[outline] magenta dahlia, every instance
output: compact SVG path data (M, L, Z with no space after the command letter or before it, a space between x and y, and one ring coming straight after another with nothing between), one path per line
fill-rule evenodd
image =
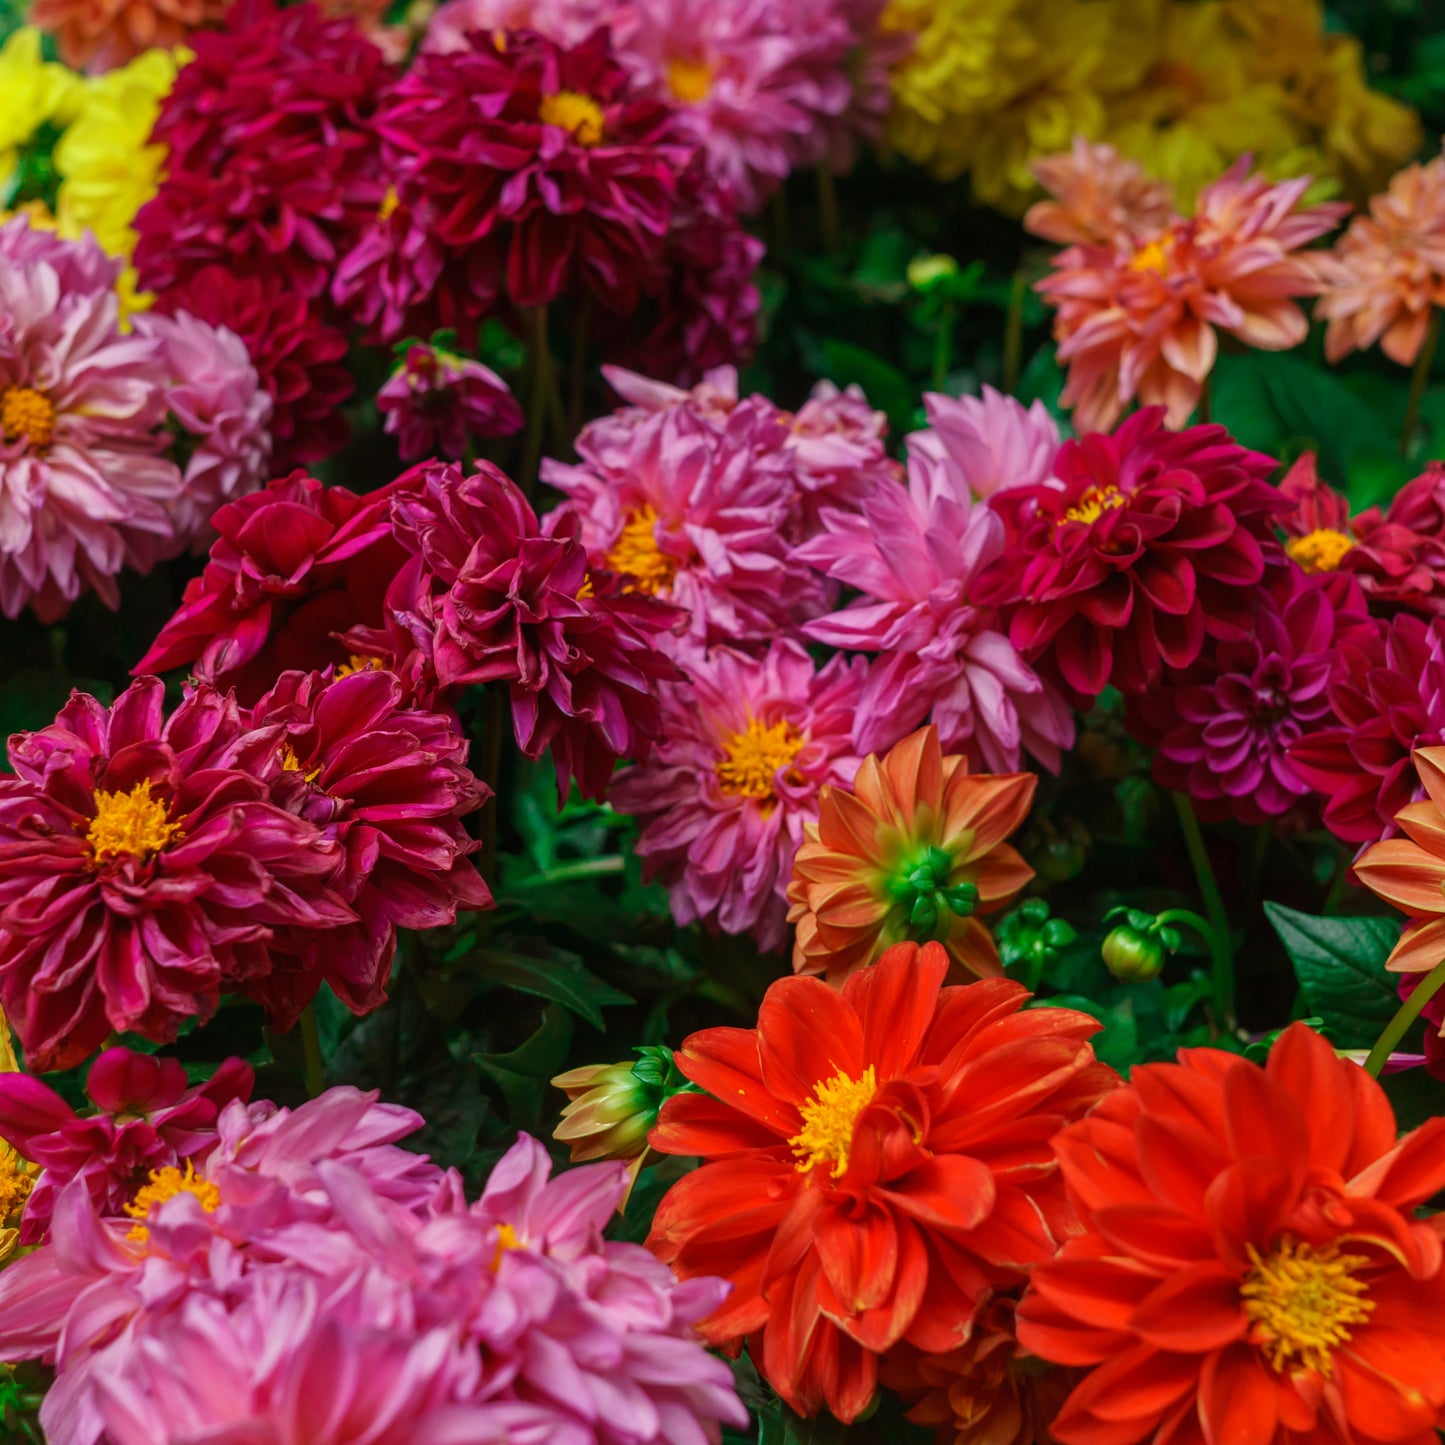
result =
M8 751L13 777L0 778L0 1001L36 1070L73 1066L115 1031L132 1030L159 1042L174 1038L183 1020L209 1017L229 979L259 977L271 967L269 947L278 927L327 928L354 920L354 913L325 885L338 864L339 846L314 826L267 801L265 783L237 767L232 756L244 726L234 699L199 687L166 718L160 680L143 677L109 707L77 692L50 727L12 737Z
M416 461L433 453L455 461L466 457L471 440L512 434L523 427L523 412L504 381L493 371L474 359L458 356L430 345L416 344L408 348L400 364L378 394L378 406L385 419L384 431L395 436L403 461Z
M356 913L356 921L320 934L299 932L284 941L297 960L291 970L263 975L249 991L284 1028L296 1017L324 979L353 1013L367 1013L383 1001L399 927L419 929L455 923L458 910L490 908L491 895L469 858L482 846L465 832L461 819L479 807L491 791L466 768L468 744L454 716L406 707L401 680L387 670L362 669L332 680L325 674L286 672L252 710L249 725L265 738L255 771L269 780L271 801L311 824L340 847L341 860L329 885Z
M1268 482L1274 461L1237 445L1221 426L1197 426L1173 433L1164 427L1162 408L1148 408L1129 417L1111 436L1096 432L1064 445L1053 467L1062 487L1046 484L1005 489L989 500L1008 528L1004 552L981 575L975 599L1007 609L1011 641L1024 657L1079 697L1092 697L1111 684L1127 695L1142 692L1159 681L1165 667L1187 668L1201 653L1207 637L1238 636L1249 629L1256 585L1284 558L1272 526L1288 505Z
M348 660L348 650L339 639L351 627L382 622L384 595L406 555L391 537L389 517L390 488L361 498L341 487L327 487L298 471L220 509L211 520L218 535L205 570L187 585L181 605L132 672L138 675L189 665L200 680L237 690L243 702L253 702L283 670L313 671Z
M784 639L756 659L724 647L688 659L689 682L670 686L664 693L663 740L650 758L621 772L609 799L618 811L638 815L643 827L636 847L647 875L668 885L673 915L683 925L699 920L728 934L750 933L764 950L779 948L786 934L787 888L805 822L816 820L819 790L826 784L848 785L861 762L852 742L853 717L861 710L862 660L837 657L818 669L802 646Z

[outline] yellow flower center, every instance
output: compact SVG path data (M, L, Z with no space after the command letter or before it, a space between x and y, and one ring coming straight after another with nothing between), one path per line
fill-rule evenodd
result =
M173 1165L150 1171L148 1183L137 1192L134 1201L124 1206L126 1214L138 1221L131 1229L127 1237L134 1242L145 1242L150 1234L145 1222L159 1205L183 1193L193 1195L206 1213L213 1213L221 1204L220 1191L214 1183L195 1173L192 1162L187 1160L184 1173Z
M40 450L48 446L53 438L56 415L55 407L44 392L33 388L10 386L0 396L0 431L8 442L23 436L32 448Z
M395 213L399 206L399 195L397 189L394 185L389 185L377 213L377 222L384 224Z
M1129 270L1137 272L1152 272L1162 275L1169 269L1170 251L1167 238L1156 238L1147 242L1136 251L1127 264Z
M728 733L723 740L724 756L714 765L720 790L726 795L768 800L775 799L777 773L792 762L805 743L805 737L788 721L780 721L770 727L751 717L745 730Z
M678 559L663 550L659 544L656 532L657 511L648 504L629 514L618 538L606 556L607 565L613 571L627 579L623 590L655 595L670 588L678 567Z
M563 90L543 97L538 111L541 122L567 130L584 147L596 147L604 138L605 117L601 106L591 97L575 91Z
M336 665L334 677L338 679L360 672L382 670L382 663L380 658L352 653L347 661Z
M100 792L95 793L96 813L87 830L86 839L93 857L97 862L120 855L148 858L166 847L181 831L180 824L169 821L167 804L162 800L152 797L150 780L137 783L129 792Z
M840 1071L832 1079L816 1084L813 1099L801 1105L803 1129L788 1141L798 1158L795 1168L801 1173L808 1173L821 1164L832 1164L831 1177L838 1178L846 1171L857 1116L872 1102L878 1091L875 1068L871 1064L857 1080Z
M524 1248L524 1242L513 1225L504 1222L497 1226L497 1242L491 1268L493 1272L497 1271L505 1254L509 1251Z
M1116 486L1109 484L1102 488L1092 487L1083 494L1078 505L1064 512L1064 520L1090 524L1097 520L1106 511L1125 506L1126 499Z
M1366 1322L1375 1302L1364 1298L1368 1286L1351 1272L1368 1262L1364 1256L1342 1254L1335 1244L1321 1249L1285 1238L1269 1258L1262 1258L1252 1245L1247 1248L1253 1266L1240 1289L1244 1311L1253 1327L1250 1337L1278 1372L1293 1367L1309 1368L1328 1378L1332 1370L1331 1352L1351 1338L1351 1326Z
M1312 573L1333 571L1338 568L1345 555L1353 546L1352 540L1344 533L1331 529L1317 529L1301 537L1286 540L1285 551L1307 572Z
M711 90L714 71L712 64L705 60L677 57L670 60L667 65L667 84L674 97L685 104L697 104L706 99Z
M0 1225L16 1224L36 1180L27 1163L8 1145L0 1144Z
M297 755L289 744L283 744L280 753L281 764L284 771L293 772L303 772L303 767ZM304 781L311 783L318 777L322 770L322 766L318 766L304 773Z

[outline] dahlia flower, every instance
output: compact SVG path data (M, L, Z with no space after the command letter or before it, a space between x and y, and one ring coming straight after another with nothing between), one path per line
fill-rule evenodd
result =
M299 471L222 507L210 520L219 535L203 573L187 585L179 608L133 671L136 675L190 665L196 677L220 687L236 688L243 702L252 702L285 670L321 670L348 657L338 635L354 625L382 622L384 592L406 556L391 536L388 512L391 488L361 498L341 487L328 488Z
M186 312L214 327L227 329L240 338L272 403L273 473L277 474L336 453L348 438L348 425L340 408L353 392L352 377L344 363L349 343L344 332L320 319L316 308L278 283L254 276L243 277L222 266L204 266L158 300L156 311L171 314Z
M887 452L887 414L872 408L860 386L854 384L841 391L826 379L815 384L806 402L792 417L783 416L789 434L784 444L789 453L805 510L815 513L819 505L856 506L880 488L895 483L899 469Z
M1019 1313L1018 1341L1045 1359L1089 1369L1050 1428L1062 1445L1120 1445L1165 1440L1289 1442L1304 1439L1353 1438L1420 1445L1445 1418L1445 1282L1438 1234L1416 1210L1445 1184L1444 1120L1433 1119L1398 1142L1394 1112L1378 1083L1302 1023L1294 1023L1276 1041L1263 1068L1239 1055L1210 1049L1185 1050L1179 1063L1137 1065L1129 1082L1054 1140L1063 1180L1084 1230L1034 1270Z
M998 951L980 916L1004 910L1033 876L1033 871L1005 840L1028 815L1037 779L1033 774L971 774L963 757L943 756L936 729L930 726L909 736L883 756L872 754L861 763L850 789L829 786L820 797L817 821L806 823L787 892L797 930L793 960L796 972L823 972L832 983L877 960L888 948L909 938L941 940L951 961L976 976L997 976L1003 971Z
M679 1094L666 1102L650 1142L658 1151L703 1158L702 1166L673 1185L658 1207L648 1245L684 1279L721 1268L734 1290L700 1328L708 1341L735 1349L746 1338L756 1366L791 1409L808 1416L825 1406L845 1424L865 1410L875 1391L879 1356L903 1341L931 1355L954 1349L989 1289L1016 1284L1030 1264L1051 1257L1069 1228L1048 1137L1094 1104L1117 1081L1086 1043L1099 1025L1085 1015L1049 1008L1022 1010L1027 992L1005 979L942 990L948 959L941 946L904 944L848 979L840 993L816 978L788 978L770 985L755 1030L711 1029L692 1035L675 1057L680 1070L711 1096Z
M33 0L28 12L30 23L54 37L61 61L72 68L105 71L121 66L151 48L172 49L189 40L195 30L219 22L230 8L231 0L103 0L77 4L77 0Z
M152 131L152 143L169 148L158 192L137 214L135 263L143 287L158 292L192 281L200 268L218 264L240 277L260 277L274 293L311 298L322 296L338 261L374 216L386 193L370 115L391 75L380 53L347 19L328 19L315 4L292 7L248 6L234 8L224 30L197 34L190 44L195 56L181 70Z
M59 1192L74 1179L81 1177L99 1214L121 1219L125 1206L152 1170L181 1166L188 1158L201 1164L218 1138L215 1125L220 1111L233 1100L247 1103L255 1080L250 1066L238 1058L225 1061L208 1081L191 1087L179 1062L115 1047L100 1054L88 1071L86 1093L97 1112L80 1115L45 1083L23 1072L0 1072L0 1139L41 1170L28 1199L20 1229L20 1242L31 1245L45 1241Z
M1121 244L1128 246L1135 235L1163 230L1174 217L1173 195L1166 183L1150 178L1136 162L1120 155L1108 144L1093 144L1082 136L1074 136L1070 151L1037 160L1032 166L1033 174L1052 199L1036 202L1024 216L1024 226L1032 234L1061 245L1111 246Z
M793 464L785 449L786 434L771 403L744 402L716 426L679 407L638 422L623 447L605 452L592 448L587 430L578 439L579 465L544 461L542 477L571 500L592 565L618 575L625 589L658 597L686 611L688 641L697 645L757 642L770 638L799 618L823 611L825 594L815 573L789 553L788 543L798 524Z
M680 675L656 644L674 615L647 596L621 595L607 579L590 575L586 553L563 516L545 530L521 491L497 469L486 462L465 478L457 465L423 464L399 480L391 507L393 533L412 558L388 591L387 609L428 657L442 689L502 682L509 690L514 735L525 756L536 759L550 746L562 796L574 777L586 797L602 797L619 758L641 758L662 730L658 686Z
M1328 323L1325 341L1326 358L1332 362L1378 343L1387 357L1405 367L1415 363L1437 308L1445 305L1445 157L1438 156L1427 164L1412 164L1394 174L1385 193L1371 198L1368 215L1356 215L1333 249L1314 257L1324 283L1315 313Z
M284 1026L300 1013L323 978L353 1013L368 1013L383 1001L399 927L418 929L454 924L459 910L491 907L491 895L469 858L482 845L467 834L460 819L480 806L491 791L466 768L468 744L453 716L405 707L402 682L389 671L363 669L331 681L325 674L286 672L250 713L250 726L266 735L265 756L257 760L257 773L269 780L271 801L313 825L339 848L342 861L328 883L356 914L356 921L318 934L294 933L287 942L298 956L287 972L268 975L244 990L261 999Z
M509 435L521 429L524 414L503 379L480 362L419 343L409 348L397 369L378 393L378 406L385 419L384 431L398 437L398 448L403 461L414 461L433 453L458 461L467 454L471 439Z
M1073 407L1079 431L1109 430L1133 399L1167 408L1169 426L1182 428L1197 405L1216 358L1220 330L1259 350L1287 350L1303 341L1309 325L1295 298L1314 294L1318 288L1313 262L1301 248L1331 229L1347 207L1333 203L1300 209L1309 176L1274 185L1249 175L1247 158L1203 189L1192 220L1175 217L1160 229L1138 229L1104 242L1077 244L1055 256L1053 273L1035 288L1057 309L1054 327L1059 361L1069 367L1062 403Z
M637 0L613 25L619 53L642 83L669 93L684 121L686 132L703 146L710 170L746 213L755 213L795 166L816 164L829 148L829 132L854 102L846 65L856 42L855 32L834 0L803 0L785 9L768 0Z
M1175 434L1165 429L1163 412L1156 407L1130 416L1112 436L1092 435L1064 444L1053 467L1063 485L1010 488L991 500L1008 528L1004 551L979 577L975 598L1011 608L1010 639L1021 654L1078 696L1094 696L1111 684L1126 694L1142 692L1159 680L1164 666L1187 668L1201 653L1206 638L1238 635L1249 626L1253 589L1283 557L1271 524L1287 506L1267 480L1275 463L1234 443L1221 426L1196 426Z
M994 511L973 504L962 474L951 463L940 439L917 433L909 441L908 487L885 481L853 511L822 508L819 534L795 549L794 556L863 594L849 606L804 624L804 636L833 646L876 652L854 721L854 740L860 754L884 749L931 717L947 750L962 752L994 772L1017 768L1026 750L1054 771L1073 736L1073 721L1064 700L1025 663L1007 637L997 609L975 603L976 581L1005 551L1005 527Z
M929 424L943 451L975 498L986 498L1011 486L1049 483L1060 442L1059 429L1040 400L1028 407L984 384L980 398L928 394L924 398Z
M912 35L887 24L888 0L831 0L831 10L849 26L850 44L844 67L852 91L848 105L841 115L821 117L819 124L822 159L836 174L847 174L854 168L860 143L874 149L883 138L884 126L892 104L891 72L912 49Z
M1411 756L1414 749L1445 743L1445 620L1425 621L1403 613L1370 634L1354 634L1340 642L1328 696L1334 724L1304 736L1288 750L1291 768L1323 796L1323 822L1338 838L1351 843L1371 843L1392 833L1395 817L1405 805L1420 796L1420 784Z
M173 316L142 314L133 321L134 333L157 343L164 372L166 408L187 442L182 492L170 509L177 547L214 537L209 521L221 504L261 488L267 479L272 446L269 424L273 408L241 339L225 327L213 327L183 311Z
M849 733L860 704L862 661L835 658L819 669L798 642L780 639L757 659L723 647L686 662L690 682L673 684L663 692L662 741L649 759L619 774L609 798L615 810L642 819L636 852L644 861L645 875L667 884L673 917L684 925L698 920L729 934L751 933L762 950L774 950L784 942L788 880L806 823L816 817L820 791L830 784L848 785L859 763Z
M448 53L470 49L469 34L476 32L510 31L526 29L538 32L564 47L574 47L587 39L607 21L613 7L604 0L445 0L430 18L420 48L423 52Z
M1159 784L1187 794L1205 819L1235 818L1252 826L1284 815L1310 794L1312 788L1290 761L1291 749L1300 739L1334 723L1328 690L1340 644L1353 638L1368 644L1377 630L1364 613L1363 597L1356 590L1353 605L1336 606L1323 586L1300 579L1279 596L1258 588L1252 624L1244 637L1208 640L1197 661L1183 671L1167 670L1162 683L1130 701L1130 724L1136 739L1154 747L1153 775Z
M24 218L0 224L0 509L7 520L0 530L0 611L13 619L28 605L46 624L60 618L83 590L95 590L112 609L120 602L116 576L126 564L145 570L173 538L169 508L182 492L181 472L166 456L164 369L155 340L121 334L113 284L120 266L104 257L92 240L71 243L32 229Z
M85 89L83 79L65 66L44 59L42 33L32 26L23 26L8 35L0 49L0 192L8 193L16 179L22 150L45 124L61 127L72 121Z
M243 731L236 703L206 687L195 690L166 718L160 680L144 677L108 708L77 692L50 726L9 740L11 777L0 778L0 1001L36 1070L74 1066L113 1031L132 1030L161 1043L175 1037L184 1019L209 1017L230 980L264 975L271 967L269 944L280 927L325 928L352 921L354 914L326 884L338 861L339 847L312 825L269 803L263 782L234 766L230 752Z

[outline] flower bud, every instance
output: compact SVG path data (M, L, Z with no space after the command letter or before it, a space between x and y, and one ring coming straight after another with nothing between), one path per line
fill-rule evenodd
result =
M1117 924L1106 937L1101 948L1103 959L1111 974L1122 982L1147 982L1157 977L1162 971L1166 954L1171 953L1179 946L1179 936L1173 928L1159 922L1156 917L1140 910L1119 907L1106 914L1105 923L1122 916L1123 921Z
M1078 938L1075 929L1064 919L1051 917L1049 905L1043 898L1029 898L1001 920L994 932L1004 966L1025 969L1028 986L1033 987L1058 960L1060 952Z
M906 275L909 285L916 291L925 294L958 274L959 269L957 261L952 257L945 254L920 255L908 263Z

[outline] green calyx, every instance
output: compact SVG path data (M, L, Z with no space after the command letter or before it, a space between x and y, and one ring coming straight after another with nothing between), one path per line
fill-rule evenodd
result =
M946 850L930 845L907 861L888 881L887 892L906 913L908 930L911 937L920 942L935 938L943 931L949 914L962 918L970 917L978 905L978 888L969 881L950 882L955 867L953 858Z

